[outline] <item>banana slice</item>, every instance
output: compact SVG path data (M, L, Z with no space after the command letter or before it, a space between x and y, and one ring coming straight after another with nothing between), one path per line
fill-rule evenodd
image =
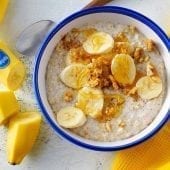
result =
M68 66L61 72L60 77L61 81L66 85L69 87L70 87L74 89L78 89L86 85L88 81L89 77L89 70L85 65L81 64L72 64Z
M108 34L104 32L98 32L93 34L83 43L83 47L86 52L90 54L99 54L106 53L112 50L112 49L114 45L114 41L112 37Z
M111 71L114 77L117 82L123 85L127 85L132 84L135 78L136 74L136 69L135 64L133 59L130 55L126 54L117 54L113 59L111 65Z
M102 111L104 103L104 98L102 90L95 88L87 87L85 87L81 89L78 93L76 107L77 107L84 111L85 114L91 116L93 118L97 118L101 116L102 115Z
M136 84L137 90L138 95L143 99L148 99L148 100L158 97L162 90L162 82L160 78L156 76L152 77L148 76L143 76L145 77L140 78Z
M58 113L57 116L57 120L59 124L60 125L65 128L75 128L83 125L86 121L86 117L82 110L81 110L78 108L69 106L69 107L62 108Z

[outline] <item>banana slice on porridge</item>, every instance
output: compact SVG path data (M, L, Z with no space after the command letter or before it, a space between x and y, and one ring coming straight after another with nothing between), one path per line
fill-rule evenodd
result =
M61 72L60 77L61 80L65 85L74 89L78 89L86 85L88 81L89 77L89 71L87 67L85 65L81 64L72 64L68 66Z
M143 99L147 99L148 100L158 97L162 91L162 83L161 79L157 76L151 76L153 77L147 76L143 76L145 77L140 78L136 84L137 90L138 95Z
M97 118L101 116L102 115L102 111L104 103L104 98L102 90L100 89L88 87L85 87L81 89L78 93L76 107L77 107L83 110L85 114L91 116L93 118Z
M83 47L86 52L90 54L99 54L106 53L111 51L114 45L114 41L111 35L108 34L104 32L98 32L93 34L83 43Z
M62 108L57 114L57 120L60 125L65 128L74 128L82 126L86 121L86 117L82 110L81 110L78 108L69 106L69 107Z
M121 84L122 85L127 85L132 84L135 79L136 73L136 67L133 59L130 55L126 54L117 54L113 59L111 65L111 70L112 74L117 82Z

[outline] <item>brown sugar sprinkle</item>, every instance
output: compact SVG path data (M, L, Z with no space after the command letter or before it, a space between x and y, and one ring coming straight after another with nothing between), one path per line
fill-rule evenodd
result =
M115 42L114 47L114 49L113 49L115 53L119 54L123 53L124 54L130 54L134 51L133 50L130 44L131 43L125 42Z
M149 39L148 38L145 42L146 48L146 50L150 52L154 51L154 50L156 46L153 40Z
M114 37L114 41L117 42L129 42L129 41L126 35L124 35L126 34L122 32L118 34Z
M64 36L63 37L61 40L61 43L64 49L66 50L70 50L72 48L76 48L81 46L81 44L79 40L78 39L78 33L77 29L73 29L72 31Z
M69 90L65 92L64 95L64 100L67 102L69 102L73 100L73 91Z
M84 64L89 64L91 61L93 56L87 53L83 48L84 47L76 47L78 48L74 48L70 49L68 56L69 55L70 55L71 61L74 62L80 62Z

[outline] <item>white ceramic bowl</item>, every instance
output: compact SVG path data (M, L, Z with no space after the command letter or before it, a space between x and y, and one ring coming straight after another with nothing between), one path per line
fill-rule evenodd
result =
M168 111L170 104L170 57L169 53L170 47L170 43L166 35L154 22L142 15L134 11L128 9L117 7L100 7L96 8L93 8L78 12L70 16L54 27L45 39L37 55L36 63L35 67L34 76L34 84L35 92L38 102L43 114L46 119L48 123L54 130L58 134L62 137L70 141L75 144L89 149L103 151L110 151L123 149L128 147L133 146L149 138L159 130L164 124L167 121L170 114ZM76 135L67 130L66 130L59 126L56 120L52 110L47 100L45 84L45 77L47 64L50 57L56 45L59 41L63 35L70 31L72 28L79 27L83 24L88 23L88 24L98 22L107 21L111 22L115 24L117 23L137 26L138 30L148 37L152 38L158 45L159 50L164 59L166 70L167 87L167 91L164 102L161 109L159 113L152 123L145 129L136 135L132 137L118 141L114 142L99 142L86 139Z

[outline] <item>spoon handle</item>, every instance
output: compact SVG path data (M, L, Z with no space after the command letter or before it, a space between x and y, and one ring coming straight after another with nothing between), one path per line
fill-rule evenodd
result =
M93 7L101 6L106 4L111 1L113 0L93 0L93 1L86 5L83 9L85 9Z

